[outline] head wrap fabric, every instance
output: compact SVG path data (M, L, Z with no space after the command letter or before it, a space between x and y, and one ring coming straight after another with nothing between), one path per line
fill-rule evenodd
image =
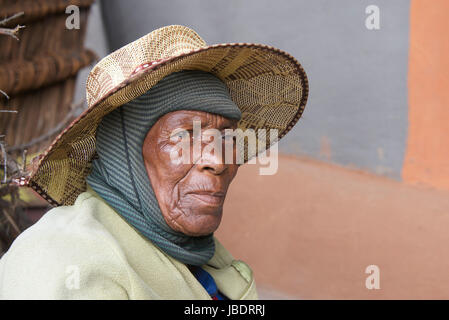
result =
M203 265L213 256L215 249L212 235L193 237L175 231L168 226L163 217L145 168L142 153L142 146L147 133L160 117L169 112L180 110L196 110L218 114L231 119L240 119L241 113L239 109L231 99L227 87L220 79L209 73L201 71L185 70L168 75L143 95L116 109L103 118L97 130L96 141L96 147L98 158L93 161L93 168L87 179L88 184L110 205L124 218L142 234L167 254L184 263L194 265Z

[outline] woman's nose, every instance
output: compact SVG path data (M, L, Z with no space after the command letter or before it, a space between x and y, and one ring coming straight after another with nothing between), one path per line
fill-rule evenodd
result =
M213 153L202 150L202 152L200 160L197 164L197 168L202 171L207 171L215 175L219 175L223 173L227 168L227 164L224 163L222 155L217 152L217 153L213 152Z

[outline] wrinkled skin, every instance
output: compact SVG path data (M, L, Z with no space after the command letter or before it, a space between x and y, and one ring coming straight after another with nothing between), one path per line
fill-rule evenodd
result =
M210 152L202 155L200 159L193 159L193 120L201 120L201 132L207 129L214 128L224 132L224 128L237 128L237 121L214 114L200 111L183 110L167 113L159 119L148 132L142 148L144 163L163 216L167 224L174 230L190 236L199 236L211 234L218 228L222 217L223 204L229 186L236 174L239 164L224 164L224 158L225 149L223 141L222 159ZM178 164L171 162L170 153L177 143L170 140L172 133L183 129L189 131L191 142L191 152L189 164L182 163ZM202 150L207 141L202 141Z

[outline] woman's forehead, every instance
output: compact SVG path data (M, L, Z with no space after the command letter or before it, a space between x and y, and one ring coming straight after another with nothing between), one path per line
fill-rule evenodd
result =
M201 127L211 127L220 128L233 127L237 122L236 120L230 119L217 114L202 111L190 110L180 110L178 111L170 112L165 115L158 120L158 124L165 129L174 129L178 127L193 126L193 121L201 121Z

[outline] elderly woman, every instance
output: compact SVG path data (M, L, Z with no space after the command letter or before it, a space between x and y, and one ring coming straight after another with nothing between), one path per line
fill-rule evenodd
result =
M226 144L225 131L236 128L277 129L279 138L286 134L301 116L307 97L307 78L299 63L286 53L268 46L251 44L226 44L209 46L191 29L181 26L170 26L156 30L111 54L98 63L91 72L87 84L88 109L57 137L51 146L37 161L31 174L21 183L31 187L57 208L51 210L33 226L20 235L0 261L0 298L87 299L257 299L254 277L250 267L240 260L235 260L213 235L221 222L226 192L239 167L235 160L236 145L232 145L232 162L223 161L222 153L199 152L199 158L191 149L184 162L173 161L173 154L179 154L179 140L195 145L194 122L200 123L201 134L212 128L223 134L221 143ZM276 141L270 141L255 149L244 145L245 161Z

